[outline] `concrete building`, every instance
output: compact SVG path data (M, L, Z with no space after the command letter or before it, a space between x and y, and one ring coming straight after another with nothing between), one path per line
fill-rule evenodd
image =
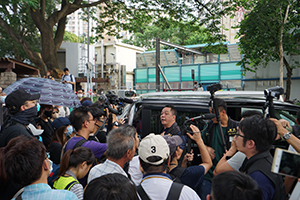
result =
M239 30L238 28L232 28L234 27L239 25L239 24L244 18L245 13L250 12L245 10L243 7L238 7L234 17L232 18L229 16L223 16L222 19L222 26L224 27L222 30L222 34L226 35L226 39L232 44L238 43L239 42L239 38L235 38Z
M111 83L114 89L128 89L133 88L134 84L134 70L137 65L137 55L142 53L145 49L138 47L122 43L117 40L113 41L115 42L105 43L103 45L99 44L95 45L96 65L96 73L100 78L102 74L102 63L103 65L103 78L111 78Z
M268 88L280 85L279 78L279 62L270 62L267 66L266 68L261 67L260 66L256 72L246 72L246 74L243 80L242 79L245 91L246 90L250 90L261 91L267 88ZM300 100L300 91L298 87L299 87L300 83L300 68L298 67L293 70L291 89L291 94L290 98L291 100L296 99ZM295 55L287 58L289 59L286 60L290 61L290 64L295 64L295 61L300 63L300 55ZM286 76L287 72L285 66L283 66L284 88L286 91Z
M110 80L111 87L106 87L103 89L128 89L133 88L134 84L134 70L136 67L136 60L137 54L141 54L144 50L141 48L126 44L116 41L110 43L103 43L103 54L102 51L102 44L90 45L89 51L89 61L92 65L92 72L93 78L102 78L102 62L103 64L103 77ZM59 67L62 71L65 67L69 68L71 75L72 73L75 77L82 78L87 76L87 45L85 44L77 43L63 42L58 52ZM86 89L87 87L83 82L81 86ZM95 83L93 87L96 87Z
M65 67L69 68L70 73L74 75L76 77L85 77L87 72L87 66L86 68L87 58L87 44L77 43L63 42L59 50L58 51L58 55L59 67L62 71ZM95 47L94 45L90 45L89 51L89 61L94 64L95 56Z

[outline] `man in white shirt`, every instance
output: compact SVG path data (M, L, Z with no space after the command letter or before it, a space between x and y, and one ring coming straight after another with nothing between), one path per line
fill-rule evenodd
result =
M88 183L94 179L107 174L114 173L119 173L127 177L126 173L123 169L125 163L129 161L133 158L139 142L136 131L134 127L128 125L124 125L116 129L114 129L108 134L107 139L107 160L102 164L97 165L91 169L88 178Z
M171 177L166 173L166 169L170 162L170 152L169 147L165 139L160 135L156 135L151 133L141 141L139 148L139 156L142 167L146 174L144 176L141 182L141 185L137 187L138 194L140 199L152 199L154 200L159 199L163 199L196 200L200 199L195 191L189 187L182 184L177 183L173 183Z
M69 73L69 69L68 68L64 68L64 73L66 74L62 76L62 83L67 85L70 89L74 90L75 84L76 83L75 78L72 74Z

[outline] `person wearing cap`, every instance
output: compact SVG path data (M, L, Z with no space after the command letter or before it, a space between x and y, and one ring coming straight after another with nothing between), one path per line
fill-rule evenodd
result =
M135 128L129 125L125 125L111 131L110 131L107 137L107 158L105 162L101 164L94 166L91 170L88 177L88 183L94 179L104 175L114 173L118 173L128 177L127 173L123 169L124 165L133 158L138 147L139 141L136 130Z
M82 106L90 107L93 103L91 100L86 100L82 102Z
M6 146L10 140L20 135L36 136L30 129L29 125L34 122L34 119L37 115L37 101L40 97L40 94L31 94L22 89L19 89L14 91L7 96L5 100L6 107L8 111L9 118L6 121L1 128L2 132L0 138L0 147Z
M169 173L173 179L175 181L179 182L188 186L195 190L197 192L204 178L204 176L212 166L212 162L210 156L206 147L201 137L199 129L193 125L189 125L194 134L186 133L190 138L195 141L200 151L201 157L203 163L199 165L191 166L186 168L178 166L178 160L180 159L182 151L180 150L179 145L182 144L182 138L176 135L172 137L168 135L163 136L167 142L169 146L170 150L171 162L169 168ZM183 161L187 161L186 157Z
M62 83L67 85L70 89L74 90L75 85L76 83L75 81L75 77L71 74L70 73L68 68L64 68L64 73L65 73L62 77Z
M148 197L148 199L167 199L168 196L170 199L191 200L195 199L199 200L200 199L196 192L188 186L178 183L173 182L171 176L166 173L166 170L170 163L170 149L166 140L160 135L156 135L153 133L151 133L142 140L140 144L138 152L141 165L146 174L144 176L140 184L137 188L139 199L143 199Z
M51 124L54 130L54 132L50 143L48 149L47 149L50 154L50 159L56 164L60 164L60 159L62 148L66 142L71 136L73 133L73 128L68 118L64 117L60 117L56 119Z

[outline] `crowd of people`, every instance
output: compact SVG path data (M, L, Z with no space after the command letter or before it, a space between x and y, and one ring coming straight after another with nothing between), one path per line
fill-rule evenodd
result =
M176 108L171 105L166 105L161 111L160 119L163 130L159 133L152 133L141 139L138 134L136 128L125 123L123 119L118 120L116 115L104 107L101 99L93 104L91 99L84 99L82 88L77 91L78 98L82 101L82 106L72 109L50 105L41 105L38 112L38 104L39 94L33 95L20 88L8 95L5 99L5 106L7 110L4 123L1 128L0 139L0 199L83 199L87 200L98 199L124 199L128 200L143 199L184 199L231 200L237 199L258 200L285 200L293 187L294 179L284 178L280 175L270 172L273 158L269 152L276 139L285 139L296 152L300 152L299 126L291 127L287 121L267 118L259 111L248 110L242 113L242 119L238 122L231 119L227 114L227 106L224 100L215 98L213 103L218 105L219 121L215 118L208 123L206 129L202 131L195 125L190 125L191 132L183 133L176 122ZM201 156L201 163L192 165L194 154L193 150L187 152L187 139L192 140ZM68 70L63 80L72 87L74 82ZM210 101L209 107L210 113L216 113ZM300 111L298 111L297 122L300 122Z

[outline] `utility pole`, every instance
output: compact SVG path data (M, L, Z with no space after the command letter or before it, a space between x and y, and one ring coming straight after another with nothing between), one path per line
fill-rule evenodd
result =
M160 62L160 38L156 38L156 92L160 92L160 68L159 70Z

